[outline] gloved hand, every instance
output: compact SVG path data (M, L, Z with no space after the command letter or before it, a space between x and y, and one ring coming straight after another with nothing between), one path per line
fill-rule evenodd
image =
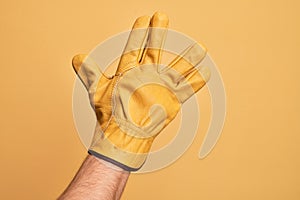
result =
M206 50L197 43L187 48L185 52L172 61L167 67L160 69L160 58L168 24L168 17L162 13L155 13L152 17L144 16L137 19L134 24L124 51L119 63L117 71L113 77L108 77L103 74L97 65L91 58L86 55L78 55L73 58L72 64L77 74L80 78L88 91L91 104L96 114L98 123L96 127L93 140L89 149L89 153L99 158L103 159L129 171L133 171L137 170L142 166L146 159L147 155L156 136L173 120L180 109L182 103L204 86L208 80L210 75L208 68L201 66L197 66L203 59L206 54Z

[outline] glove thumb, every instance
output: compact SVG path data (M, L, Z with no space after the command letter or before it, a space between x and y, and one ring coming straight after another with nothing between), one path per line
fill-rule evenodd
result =
M89 92L90 93L94 93L97 86L98 81L101 75L103 75L99 67L96 63L92 58L85 54L79 54L75 56L74 56L72 60L72 64L75 71L78 76Z

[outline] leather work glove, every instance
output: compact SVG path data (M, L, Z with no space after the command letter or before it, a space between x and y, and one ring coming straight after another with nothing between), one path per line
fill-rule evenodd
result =
M138 18L135 22L120 60L118 67L114 76L110 77L105 76L97 65L91 58L86 55L78 55L73 58L72 63L76 72L88 91L91 104L95 112L97 119L97 124L94 135L93 140L88 152L97 157L112 163L128 171L134 171L139 169L145 161L148 153L155 138L175 117L184 102L204 86L210 76L209 69L203 66L198 66L205 56L207 51L203 47L196 43L187 48L181 55L176 57L169 65L161 69L159 65L164 41L168 24L168 18L165 14L156 12L152 17L144 16Z

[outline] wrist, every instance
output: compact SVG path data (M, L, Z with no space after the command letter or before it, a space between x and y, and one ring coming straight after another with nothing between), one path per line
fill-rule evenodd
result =
M114 164L111 162L107 161L104 159L98 157L92 154L89 155L89 156L101 165L108 170L113 172L120 173L128 174L131 172L127 170L126 170L123 168L119 167L119 166Z

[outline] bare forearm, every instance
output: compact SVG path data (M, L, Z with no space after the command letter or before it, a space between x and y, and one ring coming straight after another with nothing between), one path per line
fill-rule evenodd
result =
M68 187L64 192L59 198L59 200L66 200L64 199L73 200L80 200L85 199L96 200L116 200L120 199L120 198L129 176L129 172L123 170L107 162L90 155L88 155L78 172Z

